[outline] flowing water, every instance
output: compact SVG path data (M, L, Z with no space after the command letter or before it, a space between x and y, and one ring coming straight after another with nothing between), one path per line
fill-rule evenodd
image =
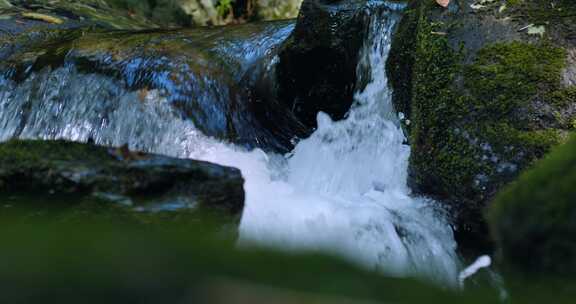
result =
M113 108L104 111L94 98L107 98L118 89L114 81L102 76L76 73L72 79L67 79L70 67L54 71L48 75L38 74L16 88L6 79L0 81L0 140L16 136L23 138L63 138L82 141L92 138L98 143L110 145L130 144L131 148L174 156L200 159L240 168L245 178L246 204L240 226L240 246L256 244L290 250L321 251L341 255L367 268L398 276L414 276L431 280L450 287L458 286L459 265L452 231L444 213L429 199L412 196L407 185L407 170L410 151L392 106L385 71L385 65L393 29L399 15L388 9L372 16L369 39L365 43L359 68L367 85L356 94L355 102L346 119L335 122L322 112L318 116L318 127L311 137L300 141L290 155L267 154L260 150L248 151L205 136L189 121L181 118L158 92L150 91L144 100L139 100L136 92L117 95ZM41 102L25 105L32 93ZM69 98L54 98L63 94L57 90L68 90ZM74 100L73 106L66 100Z

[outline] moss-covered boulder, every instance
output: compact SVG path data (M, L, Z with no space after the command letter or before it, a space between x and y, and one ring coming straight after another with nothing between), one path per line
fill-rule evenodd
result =
M487 217L493 235L497 244L500 266L506 274L515 279L521 278L548 282L552 280L564 287L566 291L573 290L576 277L576 137L572 137L568 143L557 148L518 179L500 192L487 212Z
M243 179L239 170L208 163L129 151L126 147L110 148L60 141L19 141L15 140L0 144L0 195L2 202L0 213L4 219L9 215L29 216L71 220L79 218L106 219L139 223L168 219L181 220L199 218L201 214L219 215L231 219L237 218L243 208L244 202Z
M532 0L510 1L452 1L448 8L442 8L434 0L411 1L394 39L388 63L388 73L394 92L394 106L407 117L404 122L413 148L410 164L410 181L417 192L433 196L449 203L458 217L458 235L464 247L477 246L478 241L487 237L480 211L502 186L515 179L522 170L530 166L553 146L564 141L566 133L573 129L576 116L575 58L576 42L574 38L576 5L573 1L548 1Z

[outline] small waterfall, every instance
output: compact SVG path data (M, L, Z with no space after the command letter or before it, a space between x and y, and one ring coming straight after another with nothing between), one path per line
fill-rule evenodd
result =
M410 152L392 105L385 72L385 64L390 46L393 29L399 18L397 14L385 10L372 16L369 38L362 52L362 60L358 69L370 72L365 88L356 94L355 103L344 121L333 122L327 114L318 114L318 128L310 138L301 141L286 159L260 154L261 160L275 165L266 167L248 166L242 169L248 178L246 188L248 196L241 227L242 242L255 241L283 248L330 251L339 253L362 265L391 275L423 277L450 286L456 286L459 266L455 251L456 246L451 229L444 214L432 200L411 197L407 182L407 171Z
M395 276L413 276L430 280L449 287L457 287L459 265L452 231L444 213L432 200L412 196L407 185L407 171L410 149L398 124L386 78L385 65L393 29L399 17L392 6L371 17L370 34L361 55L360 71L369 71L363 82L368 84L356 94L356 100L346 119L334 122L325 113L318 114L318 128L312 136L301 141L290 155L267 154L260 150L248 151L203 135L191 121L183 119L170 106L161 93L153 90L142 96L137 92L120 94L118 85L105 76L71 73L66 66L50 73L39 72L18 86L5 79L0 79L0 139L5 140L15 135L24 138L65 139L85 141L92 137L99 144L116 145L127 143L134 149L176 156L199 159L240 168L245 178L246 204L240 227L240 246L256 244L291 250L320 251L341 255L367 268ZM101 99L113 100L107 103L94 102Z

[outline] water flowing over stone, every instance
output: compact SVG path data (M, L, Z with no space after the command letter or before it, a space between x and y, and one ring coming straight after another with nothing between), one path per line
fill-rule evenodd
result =
M266 102L259 102L257 94L251 91L253 78L259 77L274 60L275 51L293 29L292 20L227 27L141 32L88 32L72 31L62 37L58 36L55 41L40 39L35 46L21 46L0 45L0 101L4 114L0 119L0 139L15 137L67 138L82 141L92 138L98 143L116 145L131 143L134 148L145 149L180 132L164 132L172 123L158 124L159 120L148 118L152 113L167 116L158 112L171 112L164 120L192 120L196 129L207 135L242 145L289 151L291 138L302 132L298 122L285 109ZM149 111L150 106L157 111ZM39 49L48 51L34 52Z
M102 104L92 102L95 96L108 99L115 86L111 79L100 80L90 74L69 80L69 85L40 90L34 88L53 80L58 83L59 73L67 73L66 68L47 75L39 74L16 90L10 80L0 80L0 139L7 139L15 135L26 138L62 138L84 141L92 137L97 143L119 145L129 142L130 148L175 156L199 159L240 168L245 179L246 202L240 228L240 246L256 244L291 250L322 251L341 255L367 268L398 276L414 276L435 281L446 286L456 287L459 267L452 231L444 213L430 200L411 196L407 183L407 169L410 152L392 106L385 71L385 64L394 27L400 15L399 8L381 1L374 1L368 9L379 7L371 16L369 36L360 55L361 61L358 67L363 89L356 93L354 104L343 121L334 121L326 114L318 113L318 127L312 136L299 142L293 152L288 155L268 154L258 149L251 151L205 136L195 126L166 104L166 99L157 91L152 90L143 97L136 92L115 97L114 109L101 117L94 117ZM18 97L27 94L44 94L33 98L35 102L17 108ZM56 102L52 96L66 94L75 100L74 104ZM96 83L85 87L83 91L65 91L75 87L72 82ZM27 119L18 119L24 112Z

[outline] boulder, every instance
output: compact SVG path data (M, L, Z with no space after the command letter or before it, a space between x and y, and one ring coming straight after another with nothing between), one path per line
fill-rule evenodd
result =
M71 118L61 113L57 116L60 125L77 124L86 130L72 137L34 132L27 137L66 138L85 142L90 138L101 144L121 145L129 142L132 138L103 139L99 128L108 124L104 120L114 115L120 107L130 105L134 114L144 104L159 107L173 117L172 122L189 121L205 135L246 146L284 152L291 150L293 138L305 136L308 131L286 107L272 100L263 100L252 81L269 72L274 64L273 59L280 45L293 28L293 21L257 23L225 27L213 27L138 31L126 30L121 31L90 27L80 24L65 29L66 24L53 24L39 20L33 20L42 24L0 38L0 102L7 105L22 116L1 115L2 125L12 126L3 129L0 138L23 137L32 125L54 125L54 121L46 122L47 118L37 114L31 105L69 111ZM135 118L136 122L123 128L148 128L140 125L151 119ZM87 107L92 107L91 113L78 114ZM154 136L164 138L168 135L157 134ZM150 147L136 146L148 151ZM274 87L269 82L263 87ZM73 95L69 90L72 86L75 90Z
M477 248L489 238L481 211L501 188L548 152L550 148L564 141L568 132L574 129L576 116L575 57L576 6L573 1L545 1L535 0L513 1L482 1L466 0L452 1L448 8L441 7L433 0L410 1L394 39L387 69L394 92L394 105L407 118L404 122L412 147L410 163L410 182L417 193L429 195L447 203L457 215L457 235L463 248Z
M349 109L353 101L353 96L357 86L357 68L360 50L365 40L368 27L367 1L363 0L339 1L317 0L305 0L302 4L298 21L293 32L282 48L279 54L280 63L277 68L277 77L280 84L278 92L278 99L290 109L306 125L310 127L316 127L316 116L319 111L327 112L334 119L342 119Z
M163 156L130 151L126 147L111 148L61 141L26 141L14 140L0 144L0 195L4 196L3 202L15 209L32 207L34 212L47 209L70 208L86 213L103 208L101 202L108 202L108 206L124 207L119 210L111 209L110 213L117 211L121 214L133 213L180 212L188 213L208 212L225 215L229 217L238 217L243 208L244 202L243 179L239 170L199 161L171 158ZM35 202L31 206L25 202Z

